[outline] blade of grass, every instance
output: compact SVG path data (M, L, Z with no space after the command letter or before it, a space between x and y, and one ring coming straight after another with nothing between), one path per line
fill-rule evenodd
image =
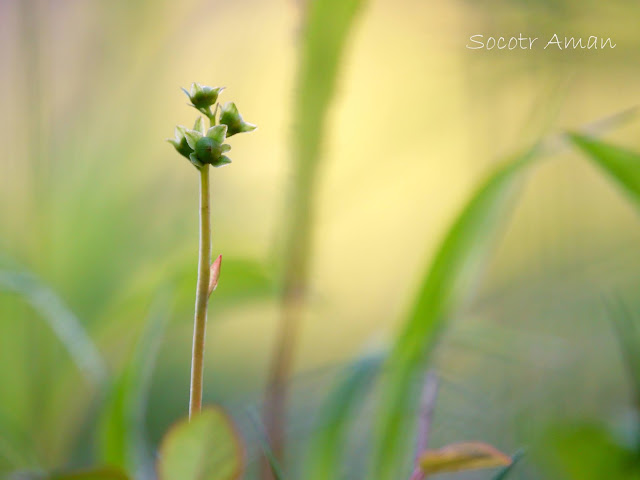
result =
M416 301L399 336L392 349L386 367L388 376L383 388L382 400L378 418L379 422L373 459L372 478L383 480L395 479L402 475L404 460L408 451L407 441L411 436L407 413L412 411L413 392L411 386L413 378L430 353L447 318L452 314L478 273L492 245L498 227L503 224L512 205L511 199L525 170L539 150L534 147L508 161L487 179L470 199L446 235L431 264L416 297Z
M616 337L623 360L627 369L628 375L633 391L635 405L640 411L640 338L636 322L628 308L619 298L605 298L605 306L609 317L615 330Z
M507 476L511 473L514 468L520 461L524 455L524 451L519 449L511 458L511 464L501 469L492 480L506 480Z
M345 454L344 447L350 422L354 413L379 369L382 362L381 356L363 358L352 365L344 378L336 387L330 395L321 411L310 449L309 456L304 468L306 480L340 479L341 461Z
M378 421L378 427L371 465L371 479L390 480L404 474L403 467L408 449L409 415L415 402L412 381L419 368L427 361L445 321L451 316L463 298L468 285L476 278L484 259L489 252L496 230L503 222L510 208L507 201L515 189L523 173L535 157L556 152L565 146L562 134L547 137L537 145L522 153L514 156L488 178L470 199L446 235L425 275L414 304L394 345L385 367L388 373L382 396ZM581 130L599 133L624 123L635 117L635 108L617 113L586 126Z
M100 440L99 451L100 460L106 464L118 467L128 472L137 479L153 478L153 461L147 449L144 431L145 410L151 380L157 357L170 317L172 294L165 290L158 295L151 308L145 328L141 334L131 358L122 372L111 386L110 395L104 409L98 434Z
M281 467L270 446L268 440L260 422L258 414L253 410L248 410L247 414L253 425L257 433L258 439L263 453L266 459L272 475L275 480L284 480L284 476Z
M9 291L21 296L44 319L60 341L64 345L77 366L84 375L88 383L95 386L101 385L106 378L106 368L104 360L80 321L53 290L34 275L23 271L0 271L0 290Z
M311 240L313 231L314 202L321 156L321 149L325 134L327 112L337 84L340 61L346 48L348 36L364 0L325 0L308 2L297 83L297 93L294 110L294 133L292 145L292 172L293 180L287 204L293 206L286 234L284 248L285 256L281 299L282 309L266 391L264 422L276 456L281 459L284 446L284 426L287 394L286 383L291 373L295 347L298 335L298 326L308 282L308 271L312 248ZM270 478L266 468L263 477Z
M569 137L573 143L585 153L611 178L615 181L636 204L640 204L640 154L599 140L591 137L575 133L570 133Z

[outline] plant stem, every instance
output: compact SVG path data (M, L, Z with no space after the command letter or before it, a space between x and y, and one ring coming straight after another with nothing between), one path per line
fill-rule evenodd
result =
M196 295L191 374L189 413L190 419L201 411L203 390L204 353L207 317L208 294L211 258L211 233L210 210L209 175L209 165L205 164L200 169L200 199L199 218L200 222L198 274Z
M314 176L305 176L298 174L294 187L293 198L295 198L294 209L286 243L287 255L281 297L281 317L278 326L273 359L270 365L265 402L264 421L271 447L275 457L280 463L284 463L285 437L285 425L288 395L287 383L292 372L299 331L300 321L302 316L308 283L308 275L310 259L313 216L312 200L315 190ZM262 461L262 480L274 480L268 461Z

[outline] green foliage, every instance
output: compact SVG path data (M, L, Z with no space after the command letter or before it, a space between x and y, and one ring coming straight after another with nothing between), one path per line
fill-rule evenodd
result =
M611 299L607 298L606 305L607 314L614 327L620 351L628 373L628 377L633 390L635 406L640 412L640 335L638 321L634 316L629 308L624 302L617 298Z
M305 479L309 480L340 479L341 463L345 456L345 443L352 420L383 360L379 357L363 358L357 362L347 371L344 379L340 382L329 396L320 414L315 429L309 456L305 465Z
M544 442L547 452L549 468L569 480L640 480L640 461L637 452L628 449L616 441L609 430L600 424L588 422L581 423L557 425L548 430Z
M159 451L158 468L158 475L160 480L235 480L242 477L244 450L239 437L231 420L221 409L209 407L205 409L189 421L186 419L174 425L164 438Z
M0 291L5 290L19 295L35 309L46 322L69 353L77 366L90 384L100 385L106 379L106 367L101 355L80 321L65 304L55 291L41 281L34 275L27 272L0 271Z
M257 433L258 442L259 442L261 450L267 461L271 473L275 480L284 480L284 475L281 467L269 443L260 420L259 415L255 412L255 408L248 411L248 415Z
M590 158L620 186L636 204L640 204L640 154L602 141L597 139L578 134L570 134L570 137L574 144L587 154Z
M320 164L321 150L326 128L326 116L336 87L340 62L344 54L347 39L357 15L365 0L328 0L308 2L307 18L299 66L293 121L295 132L292 138L293 178L291 200L290 204L294 209L289 227L286 249L290 258L286 260L291 275L299 278L288 280L292 283L298 282L306 276L310 232L313 223L311 207L316 189L317 172Z
M293 121L296 130L293 136L293 156L295 181L294 186L296 191L295 198L310 197L315 190L313 186L321 155L321 148L325 133L327 112L334 93L338 78L339 66L345 51L347 41L358 12L364 4L364 0L328 0L322 1L308 2L307 20L302 47L297 84L297 91ZM306 201L300 208L307 208Z
M512 196L524 172L538 151L534 148L516 156L490 176L474 194L465 206L446 235L425 275L403 328L393 347L386 365L387 378L382 387L382 401L377 419L378 425L375 448L372 458L372 478L383 480L395 479L402 470L403 461L409 451L408 441L412 439L409 414L414 411L415 396L412 387L412 381L431 353L444 323L453 313L469 290L490 250L498 228L505 220L512 204Z
M132 355L124 369L112 383L107 401L103 409L102 419L98 433L99 444L98 461L115 466L129 472L137 478L150 478L150 454L146 449L146 443L144 427L148 393L156 359L170 316L171 309L170 292L162 292L152 307L145 328L142 332Z

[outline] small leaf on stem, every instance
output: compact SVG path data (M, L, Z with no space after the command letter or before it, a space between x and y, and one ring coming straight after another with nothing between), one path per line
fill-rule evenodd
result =
M468 470L497 467L510 465L512 461L510 457L488 444L479 442L463 442L448 445L438 449L426 450L420 457L420 464L423 471L427 475L436 473L453 472L464 470Z
M222 255L219 255L216 259L212 264L210 268L210 281L209 286L208 295L211 295L213 291L217 288L218 281L220 273L222 259Z

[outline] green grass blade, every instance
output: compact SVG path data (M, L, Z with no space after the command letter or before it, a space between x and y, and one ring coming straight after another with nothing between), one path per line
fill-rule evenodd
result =
M618 343L619 349L626 368L634 396L634 401L636 408L640 408L640 338L637 319L632 315L631 310L623 301L615 297L611 298L605 298L605 305L608 316L613 326Z
M326 114L337 84L339 67L345 48L347 40L357 14L365 0L324 0L308 2L307 20L298 78L298 92L296 100L294 123L296 130L294 138L294 154L298 172L307 181L313 180L308 177L320 157L321 144L324 136Z
M307 19L300 59L293 121L295 132L292 138L293 182L290 205L294 205L287 237L289 257L287 274L293 278L288 279L290 283L305 282L310 237L312 205L317 183L317 175L321 157L322 144L325 136L327 114L337 83L340 64L351 28L364 0L324 0L307 2Z
M349 425L354 412L362 400L372 380L380 368L381 357L369 357L361 360L352 365L345 378L337 386L329 397L320 414L319 419L312 442L309 456L304 468L304 479L313 480L338 479L340 475L341 461L344 456L344 447Z
M573 143L585 153L603 170L638 204L640 204L640 154L590 137L573 133L569 135Z
M384 384L378 420L378 430L373 454L371 478L382 480L396 479L403 473L405 461L413 450L408 442L413 439L412 429L408 422L408 413L414 411L413 379L427 359L446 320L452 314L470 285L475 279L490 250L498 228L504 222L512 204L512 196L526 168L537 153L537 148L533 148L510 160L487 179L470 199L446 235L431 264L418 291L415 302L393 347L386 365L387 380Z
M284 480L284 475L278 461L275 456L270 446L260 420L259 416L253 408L247 412L248 416L254 427L257 433L258 440L262 451L269 465L272 474L275 480Z
M515 467L517 465L524 455L524 451L519 449L512 457L512 463L509 465L503 468L494 476L493 480L506 480Z
M141 334L131 358L122 372L114 381L111 387L101 420L98 433L99 443L99 458L102 463L121 468L139 479L153 477L153 463L147 448L143 429L148 392L156 360L170 316L171 304L171 295L165 292L160 294L152 306L146 325Z
M80 321L66 305L56 292L30 272L0 271L0 290L9 291L21 296L43 318L60 341L64 345L77 366L91 385L101 385L106 378L106 369L104 360Z

